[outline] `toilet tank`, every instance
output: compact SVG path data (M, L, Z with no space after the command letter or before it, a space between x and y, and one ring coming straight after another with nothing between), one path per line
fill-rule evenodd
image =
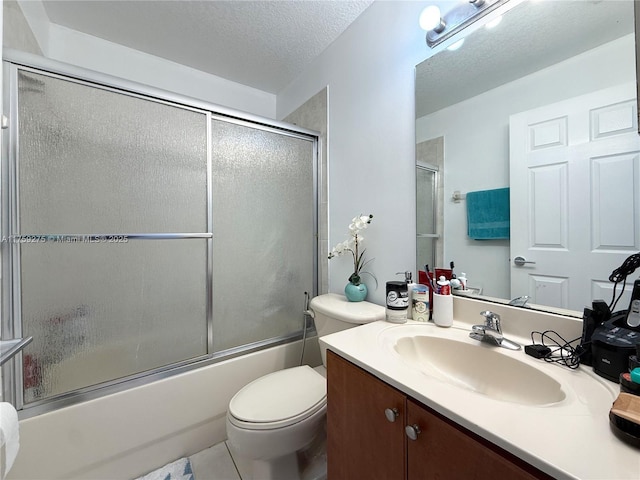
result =
M314 319L315 327L319 337L364 324L385 319L385 311L384 307L364 301L360 302L349 302L345 296L332 293L315 296L310 302L310 308L314 313Z
M385 319L385 308L375 304L364 301L360 302L349 302L344 295L330 293L314 297L310 302L309 307L313 311L315 328L319 337L364 324ZM324 349L321 349L323 364L326 364Z

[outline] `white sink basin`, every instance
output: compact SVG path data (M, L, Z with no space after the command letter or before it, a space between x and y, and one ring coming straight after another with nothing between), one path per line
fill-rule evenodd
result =
M463 341L444 337L417 334L399 337L391 344L396 353L407 363L425 374L443 381L487 396L493 399L535 406L547 405L563 401L567 397L558 381L532 366L504 353L500 347L493 347L478 343L467 343ZM517 355L524 355L521 350Z

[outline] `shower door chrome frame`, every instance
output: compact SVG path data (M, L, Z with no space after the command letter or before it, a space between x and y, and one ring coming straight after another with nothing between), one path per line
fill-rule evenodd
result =
M56 61L28 53L5 49L3 55L4 109L9 108L9 128L2 131L3 143L0 184L1 192L0 197L2 217L0 224L3 240L14 232L19 232L16 160L18 156L17 128L18 70L22 69L82 84L173 106L193 110L206 115L207 181L207 232L195 234L123 234L135 239L207 238L206 292L207 354L163 367L77 390L32 403L24 409L22 377L22 356L18 355L2 367L2 383L3 399L14 404L19 411L20 419L27 418L52 410L121 391L244 354L302 339L302 331L237 347L219 352L213 352L212 288L213 280L213 231L211 122L213 118L302 139L312 142L313 158L312 176L313 192L313 296L318 293L318 177L319 133L290 124L250 114L146 85ZM15 259L19 259L19 245L3 241L0 247L2 259L2 301L0 329L3 338L22 335L20 309L20 276Z

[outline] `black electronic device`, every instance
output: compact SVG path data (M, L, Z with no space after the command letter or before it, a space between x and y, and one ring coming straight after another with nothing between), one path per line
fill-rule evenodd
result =
M591 309L585 307L583 314L583 326L580 346L576 349L580 359L580 363L591 366L592 364L591 339L596 328L611 318L611 313L608 306L604 300L593 300Z
M640 279L637 279L634 284L626 319L627 327L631 328L640 327Z
M591 364L595 373L614 382L618 383L620 374L628 371L629 357L636 354L636 350L640 344L640 326L632 327L627 326L628 311L620 311L611 315L611 318L596 327L591 338Z

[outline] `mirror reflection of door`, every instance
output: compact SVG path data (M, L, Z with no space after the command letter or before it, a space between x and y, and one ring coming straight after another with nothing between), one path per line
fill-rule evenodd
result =
M605 277L630 255L637 252L637 245L640 238L640 137L637 133L637 112L634 83L629 83L548 105L511 116L510 121L511 278L511 294L530 296L533 303L574 310L578 310L590 304L592 298L610 302L613 296L613 284ZM627 308L632 287L631 283L618 303L618 308Z

